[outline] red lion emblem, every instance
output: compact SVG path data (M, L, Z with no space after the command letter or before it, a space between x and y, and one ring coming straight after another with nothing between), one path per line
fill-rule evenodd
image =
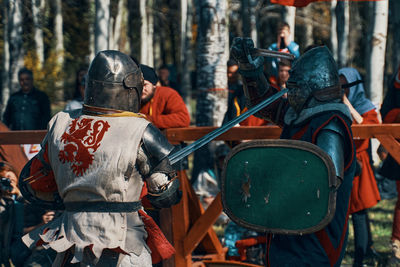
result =
M74 119L70 125L68 130L62 135L61 140L65 145L63 150L60 151L58 155L59 159L62 163L71 162L73 171L77 176L82 176L92 163L94 158L94 152L97 150L104 135L110 126L106 121L83 118L79 122L79 119Z

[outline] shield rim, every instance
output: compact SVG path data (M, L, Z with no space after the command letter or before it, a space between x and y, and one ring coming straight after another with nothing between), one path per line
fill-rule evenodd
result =
M274 139L267 139L265 140L258 140L242 143L233 148L224 160L221 183L221 197L223 209L227 216L240 226L260 232L275 234L286 234L298 235L314 233L322 229L333 219L336 209L337 185L336 180L337 182L335 167L329 155L322 149L312 143L298 140ZM253 147L280 147L295 148L310 152L321 158L327 169L329 187L332 189L329 194L328 207L325 217L316 225L308 228L297 230L293 230L274 228L266 228L246 222L246 221L235 216L228 207L225 198L226 167L230 159L239 152Z

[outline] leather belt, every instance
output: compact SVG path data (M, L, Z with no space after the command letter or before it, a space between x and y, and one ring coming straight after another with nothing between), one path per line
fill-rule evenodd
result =
M112 202L98 201L94 202L80 201L75 202L64 202L65 210L71 212L135 212L139 210L142 206L140 201L132 202Z

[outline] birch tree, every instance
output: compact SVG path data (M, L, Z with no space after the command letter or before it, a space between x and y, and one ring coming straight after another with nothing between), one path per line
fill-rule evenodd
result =
M95 36L94 40L95 48L95 54L101 51L109 49L109 40L110 34L109 35L110 12L110 0L95 0L96 7L95 18Z
M337 19L336 14L337 0L333 0L331 1L330 12L331 18L330 31L330 35L331 51L333 56L336 62L338 59L338 46L337 27Z
M63 27L63 23L62 8L62 4L61 0L57 0L55 1L56 5L55 23L54 27L56 43L56 47L55 47L57 58L57 62L59 66L62 66L64 62L64 48Z
M193 0L181 0L181 36L181 40L180 61L181 83L181 93L184 100L190 112L191 86L191 77L190 68L193 63L193 53L191 44L192 34L192 24L193 16L192 12L193 8Z
M36 49L36 54L38 59L39 69L41 69L43 65L44 61L44 50L43 29L43 14L45 5L45 1L43 0L32 0L32 12L34 28L34 38Z
M10 71L9 73L10 67L10 56L8 32L8 28L9 20L8 21L9 5L8 0L6 0L4 4L5 8L3 8L2 16L3 30L3 45L2 66L2 70L3 68L1 79L2 77L2 100L0 112L0 118L2 118L2 115L5 110L10 94L11 89L10 86L10 75L9 77Z
M152 67L154 65L153 46L153 41L154 21L152 9L153 4L153 0L140 0L139 6L142 24L141 27L141 38L140 40L141 44L140 63L148 65ZM145 4L148 3L148 5Z
M23 43L22 36L23 30L22 25L23 21L22 14L22 0L15 0L11 1L6 1L7 7L9 8L8 19L8 26L10 59L9 60L10 64L9 70L10 74L10 93L13 93L19 90L18 73L19 69L23 66Z
M119 44L120 42L121 33L122 25L123 15L125 8L125 1L123 0L118 0L117 11L117 15L116 13L115 21L111 16L110 21L110 31L109 29L110 35L109 44L109 48L113 50L120 50Z
M227 57L225 52L226 20L225 21L227 4L227 0L198 0L198 22L199 28L197 40L196 63L197 61L197 90L198 94L196 108L196 126L220 126L227 108L227 68L226 70ZM193 175L194 179L202 168L212 168L213 163L209 145L196 152L194 158L194 166Z
M382 102L383 94L384 66L385 62L385 56L387 32L388 20L388 1L379 1L375 2L371 2L373 9L372 23L370 39L369 39L371 50L368 54L367 69L367 93L369 93L370 98L373 103L376 107L380 107Z
M256 11L257 1L255 0L242 0L242 17L243 21L242 25L243 27L242 32L243 30L243 36L248 37L250 37L254 42L257 47L258 42L257 29L257 24L256 17L257 19Z
M348 62L349 35L350 27L350 19L349 6L349 2L345 1L339 1L336 6L337 24L338 51L337 62L339 67L343 67L347 66Z
M290 39L293 40L294 40L295 32L295 21L296 11L296 7L288 6L284 6L283 17L283 21L287 23L290 27Z

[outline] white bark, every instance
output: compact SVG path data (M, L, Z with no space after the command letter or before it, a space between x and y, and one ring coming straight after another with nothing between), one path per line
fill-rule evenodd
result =
M139 6L141 19L142 24L141 25L141 33L140 37L141 43L141 47L140 60L141 64L145 64L148 65L147 56L148 53L147 48L148 50L147 43L147 30L148 26L146 10L146 0L140 0Z
M147 55L148 65L152 67L154 66L154 52L153 54L154 48L154 41L153 43L154 37L154 21L153 4L153 0L148 0L147 18L148 25L147 32Z
M96 22L95 0L89 0L89 11L91 15L89 26L89 52L90 50L89 58L88 62L91 62L95 56L95 20Z
M181 90L182 96L190 112L191 86L191 77L190 68L193 63L193 53L191 44L192 34L192 22L193 16L192 12L193 8L193 0L181 0L181 42L180 59L181 67L180 65L181 77Z
M43 30L43 14L45 5L45 1L43 0L32 0L32 12L34 27L34 37L36 48L36 54L38 58L39 65L39 69L41 69L43 65L44 61L44 51Z
M110 12L110 0L96 0L96 12L95 19L96 17L95 24L95 54L96 54L101 51L110 49L109 48L109 40L110 34L109 34Z
M23 21L22 14L22 0L14 0L12 1L8 1L9 5L9 12L8 16L9 20L9 37L10 59L10 69L9 67L11 86L10 84L11 93L15 92L19 90L18 73L19 69L23 67L23 44L22 35L23 31L22 26Z
M111 29L110 30L110 46L109 44L110 49L115 50L120 50L120 41L122 26L122 22L125 2L124 0L118 0L118 4L117 13L114 23L113 18L110 19L110 25Z
M296 7L288 6L284 6L283 21L287 23L290 26L291 34L290 33L291 40L294 40L295 32L295 21L296 11Z
M225 50L226 42L226 17L227 0L198 0L197 4L198 16L198 29L196 58L197 72L197 91L198 93L196 107L196 126L220 126L227 108L227 68L226 66L227 58ZM194 181L196 178L201 169L214 168L212 144L208 145L195 152L194 159L194 166L192 176Z
M369 61L367 63L367 90L369 93L371 100L375 106L379 108L382 102L383 94L384 68L385 60L386 40L387 36L388 16L388 1L379 1L373 2L374 8L374 12L373 19L374 23L372 28L371 37L371 48Z
M308 21L305 22L305 34L304 32L305 38L305 47L314 44L313 33L313 20ZM303 13L305 18L312 18L312 13L311 6L309 5L307 6L302 8L304 13Z
M338 59L338 46L337 27L337 21L336 14L337 0L332 0L331 3L330 13L331 17L330 33L331 51L333 56L336 62Z
M338 63L339 67L344 67L348 65L348 55L349 41L350 21L349 6L349 2L345 1L341 1L337 3L336 11L337 17L337 21L338 55Z
M3 48L2 63L3 67L2 78L2 99L1 108L0 110L1 114L0 118L2 118L2 115L5 110L10 94L11 89L10 86L10 75L9 77L10 71L9 73L10 67L10 54L9 45L8 30L9 20L8 22L9 5L8 0L5 0L5 7L3 10L3 22L2 20L3 26L3 36L4 34L3 41Z
M64 43L63 36L63 25L62 8L62 4L61 0L57 0L55 1L56 5L55 24L54 26L56 42L56 48L57 62L59 66L62 66L64 62L64 46L63 41Z

